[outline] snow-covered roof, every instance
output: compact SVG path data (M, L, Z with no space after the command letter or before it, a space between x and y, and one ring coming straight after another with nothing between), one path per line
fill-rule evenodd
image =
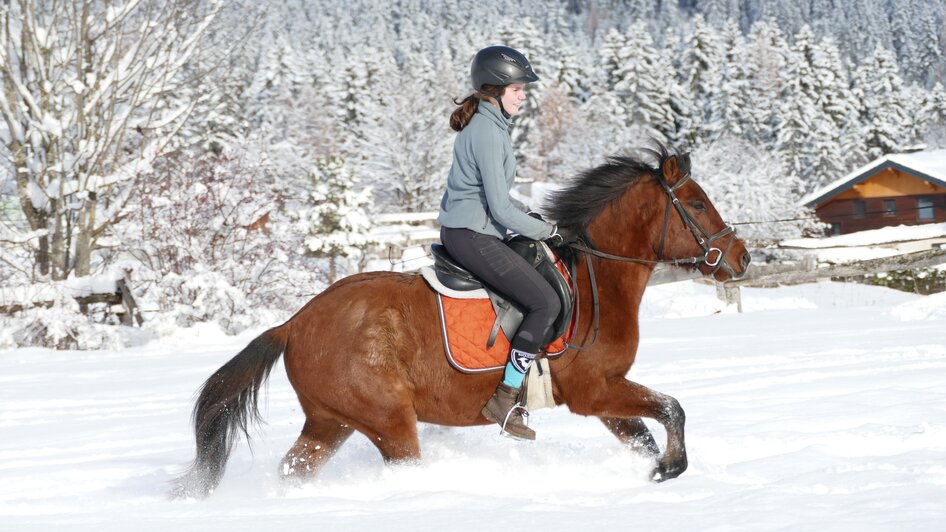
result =
M779 243L779 247L812 249L823 248L887 245L902 242L924 240L946 237L946 223L933 223L933 224L893 226L821 238L802 238L786 240Z
M939 186L946 187L946 149L908 153L890 154L873 161L857 169L845 176L805 196L800 203L805 206L813 206L868 179L877 173L887 168L893 168L919 177Z

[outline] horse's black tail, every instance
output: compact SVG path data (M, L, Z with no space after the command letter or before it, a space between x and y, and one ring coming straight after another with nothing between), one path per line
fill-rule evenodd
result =
M280 328L273 328L260 335L232 359L215 372L201 387L194 409L192 419L194 425L196 442L196 458L188 471L175 480L171 495L177 498L208 496L216 488L224 472L230 453L241 431L249 439L248 429L250 424L261 422L257 404L259 391L287 344L287 330Z

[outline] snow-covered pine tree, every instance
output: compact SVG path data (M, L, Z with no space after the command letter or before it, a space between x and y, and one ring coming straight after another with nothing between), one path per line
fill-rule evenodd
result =
M920 32L916 39L916 55L905 59L913 64L913 72L919 75L919 79L928 86L932 83L942 81L946 76L946 65L944 65L944 49L946 49L946 35L944 35L944 24L941 20L938 24L934 14L930 13L923 16Z
M915 37L923 32L920 29L922 20L918 7L919 0L898 0L895 7L891 12L892 49L896 54L905 74L918 80L923 73L915 70L916 66L914 62L918 59L918 44Z
M533 138L532 149L526 158L526 168L521 172L538 181L561 182L594 165L605 155L599 147L604 140L599 131L587 120L587 114L577 107L564 87L553 86L547 89L538 109L536 131L540 133Z
M710 139L717 139L724 135L733 135L746 138L746 125L752 126L753 117L752 110L756 103L752 98L750 87L750 63L747 56L745 40L736 22L731 19L725 25L721 41L723 54L720 66L719 93L710 101L712 121L705 125Z
M921 118L925 125L920 134L920 139L932 149L946 149L946 89L941 82L937 82L933 89L927 93L922 109Z
M777 148L784 172L793 182L795 194L799 197L816 187L819 178L822 174L823 150L838 149L837 143L831 141L834 125L819 106L819 82L811 62L818 44L812 42L814 36L806 26L796 37L789 56L788 71L788 84L780 106L777 142Z
M685 88L684 81L677 77L678 68L674 60L679 56L677 52L680 42L675 39L667 38L663 46L663 52L659 55L656 71L660 83L666 90L666 101L669 107L670 117L670 122L654 124L676 149L688 149L696 144L698 131L695 125L697 121L697 107L694 100L694 95Z
M598 51L599 64L599 68L602 73L603 90L611 92L620 80L619 71L626 59L621 55L626 48L627 39L625 35L615 28L611 28L606 34Z
M693 146L697 146L711 134L706 128L713 121L711 103L719 90L718 84L721 55L719 34L713 27L707 24L701 15L694 16L690 32L684 39L683 54L681 58L681 72L685 80L684 87L691 94L694 106L693 127L696 133Z
M854 93L860 100L861 122L864 128L865 136L864 140L869 158L876 158L886 154L900 151L914 140L909 135L910 128L909 124L911 112L905 107L905 94L903 81L900 75L895 55L888 49L879 46L870 57L860 64L854 76Z
M723 27L730 23L736 23L740 18L741 8L745 0L698 0L698 9L703 15L707 22L717 27Z
M808 14L810 9L809 0L786 2L782 0L756 0L755 4L756 20L770 20L788 35L793 35L809 22Z
M810 0L810 4L809 11L810 17L807 22L817 36L822 36L840 33L836 30L843 24L843 19L840 15L836 0Z
M893 49L893 41L889 18L885 8L886 0L860 0L856 2L838 2L835 8L841 12L837 17L839 23L836 27L836 36L843 45L843 49L850 57L861 60L871 55L878 46L889 50Z
M554 13L553 22L555 30L550 37L551 43L548 49L549 56L547 60L548 67L554 74L550 75L551 85L558 85L566 90L573 102L580 104L587 102L590 97L593 86L600 82L589 40L585 34L574 31L571 27L572 17L567 13L566 6L562 5Z
M825 184L850 170L866 162L867 155L863 140L863 127L860 121L860 101L851 88L851 74L847 63L842 59L840 49L832 37L823 37L817 52L813 57L812 65L816 78L820 82L819 101L825 114L829 117L837 131L832 137L838 143L841 159L835 162L827 161L820 183Z
M847 71L840 57L840 52L832 38L828 37L819 41L816 46L809 46L805 51L811 68L813 87L813 96L817 109L817 115L822 118L825 130L812 139L812 144L815 148L813 162L807 179L810 189L817 188L842 176L856 163L862 162L864 152L859 140L861 138L858 117L857 101L849 87L847 79ZM815 39L814 33L809 32L807 38ZM806 26L802 31L809 31Z
M629 121L627 125L641 132L640 136L654 137L661 141L669 140L662 134L661 127L673 123L674 119L668 99L668 87L659 77L661 73L658 54L655 48L646 23L639 21L631 25L625 33L624 47L618 51L618 57L622 59L622 63L614 74L616 81L614 87L615 94L625 109Z
M530 17L519 17L512 21L505 19L500 23L498 35L501 43L516 49L526 55L540 80L529 84L525 91L526 99L514 120L515 126L511 133L513 145L520 160L525 152L530 151L528 145L531 141L532 130L536 127L535 120L538 104L542 97L545 89L554 80L548 76L554 76L551 69L547 71L545 67L548 61L545 39L533 21Z
M318 159L310 176L313 187L310 198L311 207L302 212L301 221L306 234L305 245L307 253L317 257L326 258L329 264L327 274L330 282L334 282L341 274L356 273L350 268L345 268L339 273L339 258L347 258L356 271L360 270L366 259L366 252L374 243L369 235L372 227L371 215L373 211L372 190L367 187L360 187L343 159L333 156Z
M357 151L361 153L364 161L359 174L361 181L374 189L381 210L397 212L417 212L435 210L443 192L444 180L451 162L453 135L449 127L449 116L454 108L449 95L460 90L449 80L449 66L443 63L434 69L426 57L413 57L405 61L397 78L397 93L380 103L378 116L362 127L362 141Z

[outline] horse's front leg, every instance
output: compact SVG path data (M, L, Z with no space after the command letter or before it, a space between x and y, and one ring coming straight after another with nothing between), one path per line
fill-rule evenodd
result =
M640 417L627 418L605 417L600 417L601 420L605 425L625 446L634 451L649 457L655 457L659 456L660 450L651 432Z
M649 451L654 449L653 439L638 418L645 417L655 419L665 427L667 435L667 445L650 478L658 482L677 477L685 471L688 465L684 435L685 413L676 399L620 377L609 379L601 386L583 386L581 390L566 396L566 401L571 411L579 414L600 417L611 430L623 440L632 439Z

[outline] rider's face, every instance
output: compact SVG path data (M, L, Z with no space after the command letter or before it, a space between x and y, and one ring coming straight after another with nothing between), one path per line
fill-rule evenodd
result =
M501 98L503 107L510 116L514 116L519 112L522 105L526 99L525 90L525 85L521 83L517 83L506 86L505 90Z

